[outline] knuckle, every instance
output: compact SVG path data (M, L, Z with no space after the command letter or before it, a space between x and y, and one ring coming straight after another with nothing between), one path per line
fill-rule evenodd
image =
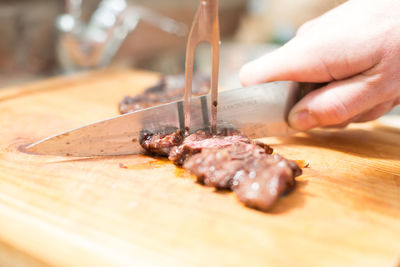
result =
M380 100L384 101L388 101L393 100L400 96L400 82L399 78L393 79L393 77L387 77L389 78L384 78L381 83L378 83L375 85L381 95L382 99Z
M349 118L350 116L347 108L342 104L336 104L338 105L334 105L332 109L329 112L330 116L330 123L340 124L346 122Z
M374 91L377 101L382 102L392 100L400 95L400 71L397 69L397 64L393 64L396 66L395 68L390 62L381 62L372 69L362 74L365 82L364 87L371 91Z

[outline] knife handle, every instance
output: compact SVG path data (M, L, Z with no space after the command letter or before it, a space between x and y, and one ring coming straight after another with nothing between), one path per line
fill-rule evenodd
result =
M315 90L317 90L323 87L329 83L298 83L299 89L298 88L298 93L296 101L296 103L298 102L309 93Z

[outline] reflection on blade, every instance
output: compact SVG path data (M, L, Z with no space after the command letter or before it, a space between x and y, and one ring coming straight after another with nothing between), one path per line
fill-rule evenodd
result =
M139 142L141 130L153 132L168 127L183 128L183 101L174 102L122 115L85 126L48 138L27 147L28 152L42 154L55 155L86 156L136 154L142 151ZM219 93L218 110L218 125L234 127L252 138L287 135L293 132L288 126L285 120L288 111L294 104L297 92L296 84L291 82L275 82L262 85L225 91ZM191 109L191 131L201 128L209 127L210 117L210 96L193 97Z
M150 130L156 127L171 126L179 126L178 114L176 104L174 105L165 105L143 111L139 111L119 116L75 129L46 139L32 145L27 148L29 152L41 154L78 156L109 155L137 154L142 150L139 144L140 132L143 128L142 122L149 122L146 125Z
M270 136L285 136L295 133L287 124L286 119L289 111L296 101L298 97L298 84L293 82L273 82L264 84L221 93L221 97L219 101L218 112L218 124L227 123L232 125L250 138L258 138Z
M143 130L154 132L167 127L178 129L183 125L183 108L182 101L175 102L137 111L94 123L59 134L45 139L27 147L27 151L32 153L52 155L80 156L111 155L136 154L143 151L139 143L140 134ZM192 122L198 128L205 128L201 106L201 98L206 99L207 96L193 98L192 113L194 114Z

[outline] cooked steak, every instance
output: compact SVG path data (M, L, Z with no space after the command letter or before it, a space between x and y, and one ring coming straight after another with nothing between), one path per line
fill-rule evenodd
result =
M183 167L191 171L195 175L197 176L198 182L203 183L208 186L212 186L221 189L231 189L232 181L237 171L243 168L244 160L257 158L257 155L266 154L265 150L259 146L252 144L239 142L231 144L224 149L218 149L212 148L204 149L201 153L194 156L184 163Z
M278 155L271 156L264 156L251 160L244 160L244 168L236 172L232 185L232 189L238 197L245 205L261 210L266 211L270 209L272 205L276 202L279 196L293 188L295 184L295 177L301 175L302 172L296 163L290 161Z
M271 154L272 152L272 148L265 144L259 141L250 141L247 137L232 129L226 128L220 129L216 135L212 135L209 131L199 130L183 139L183 133L179 130L174 132L173 128L168 128L159 133L142 133L140 140L140 145L148 152L160 156L168 156L171 161L180 166L191 156L200 152L204 149L221 148L229 146L233 144L240 143L253 144L257 146L266 153Z
M141 134L140 143L143 148L148 152L155 155L162 156L168 156L170 152L171 148L178 146L183 142L184 137L183 133L179 130L172 133L151 133L145 132Z
M162 77L156 85L145 90L144 93L132 97L127 95L119 104L119 110L121 114L122 114L149 107L153 106L178 100L183 97L184 93L185 79L185 75L168 75ZM195 75L193 79L193 88L192 95L200 95L208 93L209 87L210 82L209 77L201 75Z
M240 200L247 206L266 211L277 201L278 197L293 187L295 183L294 178L300 175L302 171L295 162L286 159L278 155L270 155L273 149L261 142L250 140L245 136L234 130L228 129L223 129L215 135L207 131L200 130L184 138L183 133L175 128L169 128L157 133L151 133L145 132L141 134L140 142L143 148L150 153L161 156L166 156L178 166L182 165L197 177L198 182L219 189L226 189L233 190Z
M294 177L301 175L301 170L296 163L287 160L278 155L269 155L266 150L258 145L239 142L221 149L205 149L200 153L188 159L183 166L197 176L199 182L221 189L232 189L236 194L240 200L248 206L256 208L265 211L269 209L281 194L285 192L293 186L295 182Z
M203 131L201 130L194 133L185 138L182 144L171 149L169 156L169 159L179 166L183 164L185 160L189 158L189 157L202 151L202 149L211 148L221 148L240 142L246 143L250 143L250 140L236 131L231 130L227 129L223 129L223 130L216 134L218 135L213 135L207 131Z

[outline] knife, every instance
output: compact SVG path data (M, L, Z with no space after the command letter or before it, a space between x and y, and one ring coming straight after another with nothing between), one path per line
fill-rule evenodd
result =
M69 156L90 156L113 155L135 154L143 152L139 142L141 133L146 132L156 132L166 129L184 129L184 107L183 100L144 109L100 121L81 127L64 132L37 142L27 147L27 152L39 154ZM296 102L308 91L312 90L316 86L308 87L295 82L283 81L270 83L219 92L218 101L218 127L234 127L250 138L258 138L270 136L285 136L296 132L287 125L287 115ZM210 95L205 95L192 98L191 103L191 133L197 129L210 127L210 114L211 106Z

